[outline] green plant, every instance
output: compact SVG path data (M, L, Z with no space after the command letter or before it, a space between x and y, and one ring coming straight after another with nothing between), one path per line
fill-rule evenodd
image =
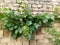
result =
M60 6L56 6L54 9L53 15L55 16L55 20L59 21L60 20L60 16L59 9Z
M8 13L3 13L2 16L3 14L2 23L2 28L7 28L11 33L12 31L12 36L15 38L19 36L24 36L28 38L29 40L33 37L33 33L37 31L37 29L43 25L44 24L48 26L49 26L53 23L51 22L54 22L54 16L52 15L50 15L47 13L41 15L41 14L35 16L31 14L27 13L29 14L23 13L22 15L17 11L12 11L12 10Z
M43 25L50 26L51 26L51 25L55 20L55 16L52 14L46 13L40 14L32 15L31 11L28 6L28 5L29 4L25 5L21 2L19 3L20 5L20 9L16 11L13 10L8 8L1 8L0 12L1 10L2 12L0 16L1 17L2 15L2 28L4 29L5 28L9 30L7 31L11 32L11 35L15 38L20 37L18 36L25 37L29 40L33 38L33 33L39 30L36 30ZM21 9L22 7L22 11Z
M60 32L58 32L56 28L46 28L45 30L48 34L52 35L52 39L50 36L50 41L56 42L55 43L56 45L60 45Z
M55 6L54 8L54 12L55 14L59 14L60 16L60 9L59 11L60 7L60 6Z
M55 16L53 14L47 13L43 13L41 14L37 14L36 16L40 21L41 19L42 24L46 26L51 26L52 24L52 22L53 24L55 20Z

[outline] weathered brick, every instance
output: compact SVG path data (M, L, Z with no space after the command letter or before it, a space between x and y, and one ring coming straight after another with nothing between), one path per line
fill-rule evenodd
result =
M17 10L19 8L17 7L10 6L9 8L13 10Z
M7 43L0 43L0 45L7 45Z
M57 45L53 42L51 42L47 45Z
M8 38L9 42L8 40L8 45L15 45L16 41L17 40L10 37L8 37L9 39Z
M29 45L29 41L25 38L23 40L23 45Z
M15 45L15 43L13 42L9 42L8 45Z
M16 3L13 4L14 7L18 7L20 5Z
M44 29L46 28L42 28L41 31L42 34L46 34L46 33Z
M60 0L55 0L58 2L60 2Z
M60 27L60 23L55 22L52 26L56 27Z
M0 30L0 38L3 38L3 30Z
M32 5L33 8L37 8L37 5L35 4Z
M32 1L29 0L28 3L30 4L34 4L36 2Z
M2 0L0 0L0 3L4 1Z
M44 5L48 5L46 4L51 5L54 3L50 2L42 2L44 1L40 2L40 4Z
M42 8L43 8L43 5L39 5L41 4L37 5L37 7Z
M53 1L51 0L41 0L47 2Z
M40 9L36 8L32 8L33 11L38 11Z
M32 14L37 14L36 10L35 13L33 10Z
M6 3L1 2L0 5L2 7L6 6Z
M9 37L10 32L6 29L4 29L3 32L3 36L5 37Z
M49 44L41 43L39 44L36 45L47 45Z
M44 39L44 35L40 34L41 35L35 35L35 39Z
M22 38L20 36L18 39L17 37L16 45L22 45L23 43Z
M6 3L16 3L16 0L5 0Z
M17 45L22 45L22 42L20 41L18 41L14 44Z
M53 4L55 6L59 4L58 2L54 1Z
M1 43L6 43L10 42L10 38L6 38L8 37L4 38L1 40Z
M12 1L8 0L3 0L7 3L10 3Z
M10 38L11 43L12 42L16 42L16 38L15 40L14 38L10 36L11 37L7 37Z
M37 5L41 2L37 1L33 1L36 3L33 4L37 4Z
M47 43L45 44L49 43L49 40L48 39L44 39L43 42L43 43Z
M8 45L15 45L16 41L16 39L15 41L12 37L12 40L10 37L6 38L8 37L4 38L1 40L1 43L6 44L4 43L8 43Z
M39 39L41 40L37 40L37 44L39 45L40 44L48 44L49 42L49 40L47 39Z
M13 3L16 3L16 0L9 0Z
M7 6L13 6L13 3L7 3Z
M30 43L30 45L36 45L36 40L31 40Z

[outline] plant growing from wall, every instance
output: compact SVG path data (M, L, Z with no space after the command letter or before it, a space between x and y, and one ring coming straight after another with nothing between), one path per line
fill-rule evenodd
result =
M7 31L11 32L11 35L15 38L20 37L18 36L25 37L29 40L31 40L33 37L33 33L39 30L36 30L43 25L50 26L51 26L51 25L55 20L55 16L52 14L46 13L40 14L32 15L31 11L28 6L28 4L24 5L20 0L20 4L19 2L20 6L19 10L15 11L11 9L7 8L0 8L1 14L0 12L0 16L2 19L2 28L4 29L5 28L9 30Z
M50 39L48 40L55 42L56 45L60 45L60 32L58 32L56 28L46 28L45 31L53 37L48 38Z
M54 9L53 15L55 16L55 20L59 21L60 19L60 15L59 10L60 6L56 6Z

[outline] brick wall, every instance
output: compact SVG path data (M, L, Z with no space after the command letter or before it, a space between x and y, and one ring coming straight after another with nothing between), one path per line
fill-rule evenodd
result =
M18 39L14 39L10 37L10 33L8 31L7 32L5 28L4 32L2 29L1 31L1 22L0 25L0 45L54 45L54 43L50 42L48 39L49 35L44 31L44 29L43 27L41 32L38 32L40 33L36 35L35 33L35 37L34 40L28 41L27 39L23 38L22 40L20 36ZM49 13L53 12L54 8L53 10L54 6L57 6L55 5L59 6L60 1L58 0L54 1L56 0L29 0L29 6L31 7L32 11L33 14L45 12L49 12ZM17 10L19 8L19 4L17 3L20 1L16 0L0 0L0 7L8 7L12 9ZM54 28L57 24L57 26L59 30L60 26L57 22L56 25L54 23ZM24 1L23 2L24 4Z
M27 0L29 1L29 5L31 8L33 12L33 14L39 13L42 12L40 13L45 12L53 12L53 9L55 5L59 5L60 3L60 1L58 0ZM17 10L19 6L18 2L19 4L19 0L0 0L0 7L8 7L13 9L16 10ZM24 0L23 3L25 3Z

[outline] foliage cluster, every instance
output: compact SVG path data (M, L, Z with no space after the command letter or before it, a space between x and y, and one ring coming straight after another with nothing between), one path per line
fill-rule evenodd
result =
M19 4L20 4L20 8L19 9L15 11L11 9L7 8L0 8L0 18L2 21L2 27L3 29L7 28L10 33L11 31L11 35L15 38L20 37L18 36L25 37L29 40L33 38L33 33L39 31L37 29L43 25L50 26L51 26L51 25L55 20L56 15L54 14L46 13L42 13L34 15L32 15L32 13L27 3L26 5L21 2L23 1L20 1Z
M55 42L56 45L60 45L60 32L57 31L57 28L47 28L44 30L47 30L45 31L49 33L47 34L49 34L53 37L49 37L49 40Z

